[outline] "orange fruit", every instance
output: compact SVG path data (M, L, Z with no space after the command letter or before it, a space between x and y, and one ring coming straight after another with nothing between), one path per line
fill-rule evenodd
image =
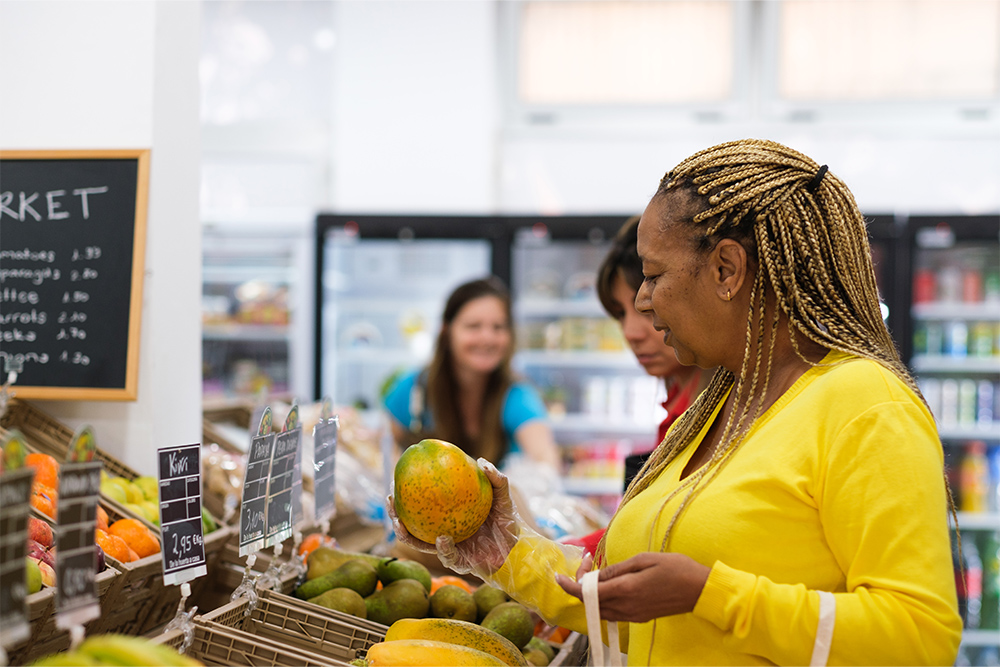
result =
M31 506L41 513L54 520L56 519L56 503L54 498L43 492L32 494L30 501Z
M97 508L97 513L96 526L98 530L107 531L109 526L109 518L107 513L99 504Z
M317 532L308 535L303 539L297 552L301 555L305 555L305 560L307 563L309 554L314 550L320 546L335 547L336 541L330 536Z
M143 523L136 519L124 518L114 522L109 527L108 533L121 537L127 544L141 559L160 552L160 543L150 532Z
M455 585L472 594L476 588L464 579L460 577L452 575L441 575L443 576L432 577L432 584L430 593L432 594L445 585Z
M491 484L475 460L455 445L438 439L425 439L405 449L394 468L394 504L397 515L410 534L420 540L433 544L439 535L450 535L457 543L474 535L485 520L492 506L493 492Z
M130 550L124 539L115 535L110 534L103 530L97 530L95 540L98 546L109 556L122 563L132 562L134 560L130 554Z
M35 469L35 482L54 489L58 489L58 483L59 463L55 458L49 455L40 453L29 453L25 458L25 464Z

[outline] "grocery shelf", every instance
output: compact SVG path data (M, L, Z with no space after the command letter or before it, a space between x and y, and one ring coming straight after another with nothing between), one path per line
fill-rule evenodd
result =
M336 347L336 360L338 364L360 363L386 365L395 365L402 364L411 365L415 367L421 363L419 356L411 350L406 348L386 348L374 346L370 347L358 347L354 348Z
M550 417L550 424L553 430L558 433L585 433L606 435L607 434L634 435L651 436L656 433L658 423L627 419L612 419L581 413L570 413L563 415Z
M633 354L629 351L600 352L596 351L530 350L521 350L515 354L515 363L522 366L575 367L582 368L587 367L620 368L633 370L638 369L638 363Z
M939 435L942 440L963 440L961 441L974 440L1000 441L1000 422L994 422L988 426L943 426L939 424Z
M597 299L575 299L577 300L533 298L528 297L517 301L514 305L515 314L518 319L530 317L597 317L604 318L608 316Z
M957 512L959 526L964 530L1000 530L1000 512Z
M954 319L963 320L1000 321L1000 303L965 303L943 302L932 302L926 303L914 304L911 309L912 317L916 320L950 320Z
M217 265L206 263L202 270L202 283L226 284L241 283L252 281L259 281L280 284L289 284L294 282L294 277L287 266L263 266ZM208 258L209 263L214 258Z
M996 630L971 630L967 629L963 631L961 643L965 646L983 647L1000 645L1000 631Z
M563 477L562 480L564 490L569 494L578 495L622 495L623 489L623 478L585 478Z
M918 373L995 373L1000 374L1000 357L957 357L942 355L913 355L911 362L911 368Z
M211 324L202 326L202 340L280 341L284 341L289 338L290 330L287 325L228 324Z

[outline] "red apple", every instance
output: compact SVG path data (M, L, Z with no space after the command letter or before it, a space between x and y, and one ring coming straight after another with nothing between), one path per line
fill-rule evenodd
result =
M38 564L41 575L43 586L50 587L54 587L56 584L56 575L53 567L44 561L39 561Z
M54 568L55 562L53 551L34 540L29 540L28 545L28 556L47 564L50 568Z
M36 541L44 547L49 548L54 544L53 530L47 522L33 517L29 517L28 530L29 539Z

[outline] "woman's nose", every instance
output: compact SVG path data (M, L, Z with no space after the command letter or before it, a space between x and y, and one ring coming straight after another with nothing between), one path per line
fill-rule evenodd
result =
M647 281L643 281L640 286L637 292L634 303L635 309L640 313L647 313L651 311L650 290Z

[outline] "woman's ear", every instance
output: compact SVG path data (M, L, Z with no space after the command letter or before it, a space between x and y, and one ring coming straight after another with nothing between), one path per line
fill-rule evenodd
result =
M715 289L718 296L725 301L730 301L735 298L746 281L748 269L748 256L745 248L738 242L732 239L721 239L711 252L708 263L711 271Z

